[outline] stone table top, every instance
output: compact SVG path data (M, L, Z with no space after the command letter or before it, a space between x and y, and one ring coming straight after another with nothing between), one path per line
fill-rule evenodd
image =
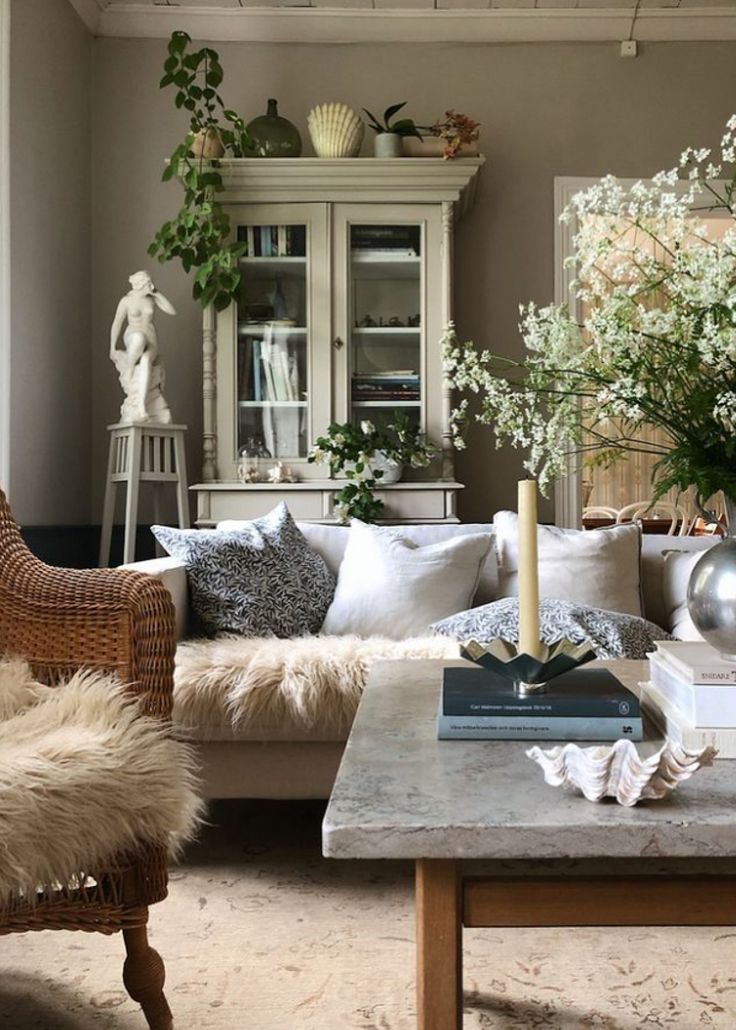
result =
M436 719L442 671L447 662L414 660L379 663L372 671L351 732L323 824L323 853L330 858L397 858L492 859L635 857L736 857L736 761L722 760L700 771L666 798L626 808L612 802L594 803L545 784L540 767L524 755L530 742L436 740ZM646 679L646 662L621 661L606 663L629 688ZM642 752L653 751L662 742L653 740L638 745Z

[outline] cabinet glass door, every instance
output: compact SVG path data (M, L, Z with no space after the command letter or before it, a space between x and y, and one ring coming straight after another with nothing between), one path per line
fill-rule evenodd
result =
M378 427L395 423L398 415L420 424L423 389L423 228L421 224L366 223L352 222L349 226L348 262L349 266L349 333L348 362L350 419L355 423L368 419Z
M238 225L238 240L247 246L241 262L242 281L237 304L236 390L237 404L236 450L265 458L291 460L306 457L309 445L309 358L308 233L305 224Z

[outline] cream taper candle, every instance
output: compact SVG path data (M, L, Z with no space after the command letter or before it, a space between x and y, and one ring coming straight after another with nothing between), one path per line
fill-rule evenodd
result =
M519 652L540 657L539 606L537 529L537 484L535 480L529 479L518 482L518 599L519 621Z

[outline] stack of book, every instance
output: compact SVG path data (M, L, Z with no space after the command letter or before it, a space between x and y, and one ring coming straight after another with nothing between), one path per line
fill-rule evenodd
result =
M420 401L420 378L418 374L412 371L398 370L380 373L358 373L353 376L352 383L352 398L353 402L378 401Z
M420 229L417 225L405 225L357 225L352 227L351 240L351 247L353 252L368 251L401 254L405 256L415 256L419 253Z
M238 241L246 244L243 257L306 256L306 230L305 226L268 225L264 226L241 226L237 230Z
M649 656L649 682L643 686L642 701L658 728L670 739L689 749L698 749L710 744L718 749L720 758L736 758L736 662L724 660L714 648L705 642L659 641L655 652Z
M445 668L438 712L438 739L487 739L612 741L623 737L636 741L642 740L643 731L639 700L607 669L575 669L550 680L544 693L519 695L506 677L485 668Z

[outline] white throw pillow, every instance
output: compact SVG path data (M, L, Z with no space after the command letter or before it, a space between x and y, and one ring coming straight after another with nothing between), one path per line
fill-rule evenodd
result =
M673 550L664 553L663 558L662 589L666 620L666 627L675 638L686 641L700 641L704 639L695 626L689 614L687 603L687 589L691 574L698 561L703 555L703 551L690 552Z
M354 519L351 524L345 555L341 564L335 594L321 630L323 634L337 635L384 636L393 639L403 639L428 633L431 623L468 608L478 585L481 565L491 545L492 534L466 535L420 547L403 536L401 530L368 525Z
M565 529L553 526L538 526L539 597L571 601L596 608L642 616L640 573L641 530L637 524L627 524L606 529L584 531ZM518 517L515 512L503 511L494 516L496 546L499 563L499 597L518 596Z

